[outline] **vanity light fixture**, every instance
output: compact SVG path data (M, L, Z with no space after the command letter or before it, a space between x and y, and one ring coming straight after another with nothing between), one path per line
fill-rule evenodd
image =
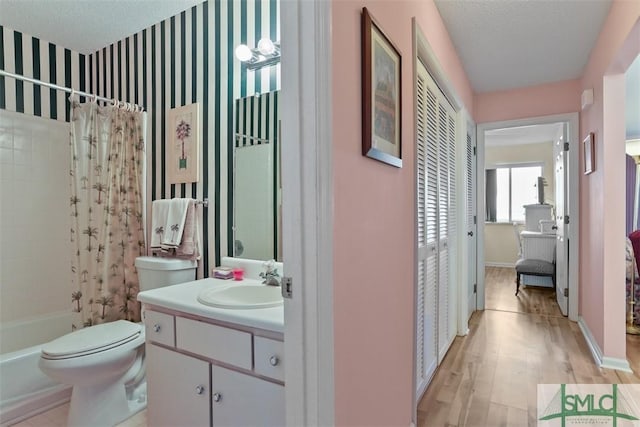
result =
M247 45L243 44L236 47L235 52L236 57L250 70L256 70L265 67L274 65L280 62L280 43L271 41L268 37L260 39L256 48L251 49Z

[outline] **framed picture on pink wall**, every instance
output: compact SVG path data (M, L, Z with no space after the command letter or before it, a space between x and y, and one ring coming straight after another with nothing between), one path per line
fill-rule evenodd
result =
M584 170L584 174L587 175L591 173L595 170L595 148L594 146L595 142L594 133L591 131L583 141L583 150Z
M362 151L364 155L396 167L402 168L401 131L401 57L399 50L385 34L376 20L372 17L367 8L363 8L362 18Z
M167 135L166 158L168 184L183 183L199 182L199 153L200 149L199 132L199 103L194 103L185 106L174 108L168 111L167 118Z

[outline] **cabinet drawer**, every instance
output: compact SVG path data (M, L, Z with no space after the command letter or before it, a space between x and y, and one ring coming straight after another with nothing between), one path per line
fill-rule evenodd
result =
M283 342L256 336L254 336L254 360L255 372L262 375L282 381L284 381L284 344Z
M160 343L169 346L174 347L175 343L174 322L174 316L150 310L146 310L144 316L144 320L146 337L146 341Z
M176 344L178 348L225 363L231 364L249 370L252 368L252 345L250 333L235 330L219 326L193 320L177 317L176 320Z

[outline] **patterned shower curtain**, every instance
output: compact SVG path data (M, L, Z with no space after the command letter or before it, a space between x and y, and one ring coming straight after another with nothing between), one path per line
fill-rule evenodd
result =
M143 215L143 175L145 139L144 129L145 113L128 111L112 106L103 107L94 102L80 104L75 98L72 102L72 118L70 135L71 157L71 239L73 251L72 258L72 291L73 329L121 319L140 321L140 309L136 299L139 284L134 262L137 257L145 254Z

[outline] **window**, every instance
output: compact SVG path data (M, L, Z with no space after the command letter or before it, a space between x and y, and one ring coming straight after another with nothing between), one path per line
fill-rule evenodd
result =
M542 176L542 164L527 164L525 165L505 165L486 170L486 217L488 222L505 222L524 221L525 217L523 205L538 203L537 178Z

